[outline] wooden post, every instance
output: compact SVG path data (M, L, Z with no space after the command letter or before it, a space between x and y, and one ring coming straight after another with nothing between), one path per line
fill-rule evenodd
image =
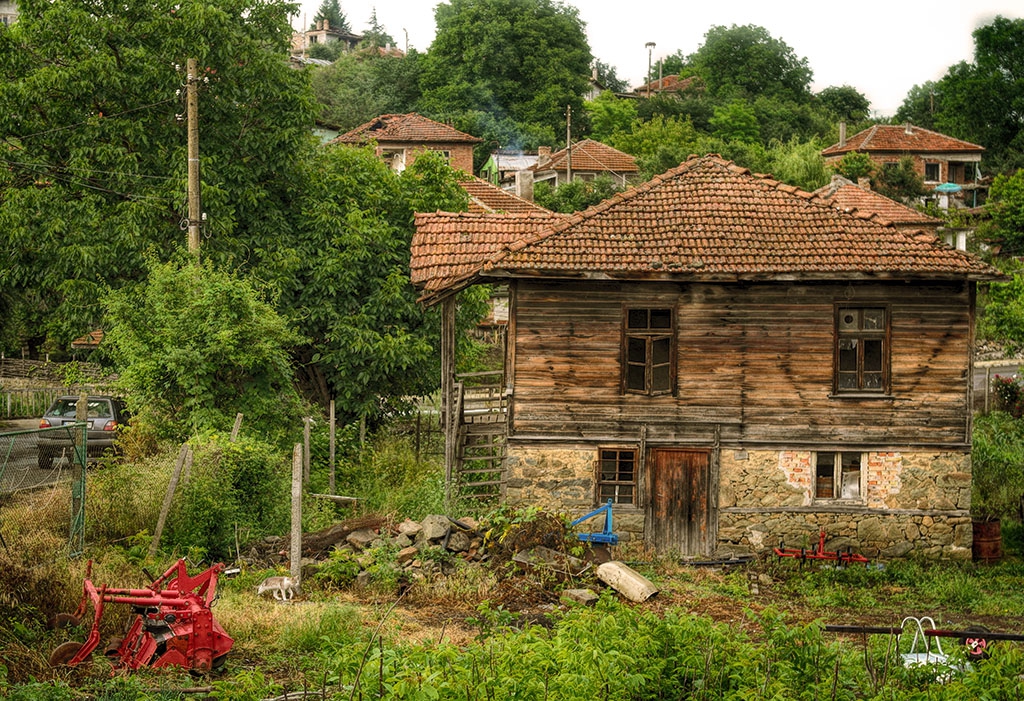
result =
M232 431L230 437L230 442L236 442L239 434L243 419L243 415L240 411L236 416Z
M158 550L166 520L168 516L186 458L190 451L189 447L186 443L181 446L160 512L148 553L149 558L154 558Z
M453 415L455 407L455 329L456 303L454 295L449 295L442 301L441 326L441 424L444 430L445 450L445 506L450 506L452 485L457 449L457 419Z
M295 581L299 581L301 576L302 516L303 461L302 444L295 444L293 452L291 527L290 546L290 576Z
M303 421L304 425L303 436L303 481L308 484L310 477L310 447L311 417L304 417Z
M198 76L197 59L189 58L186 63L187 80L186 85L187 139L188 227L188 252L199 258L201 209L200 194L198 107Z
M336 472L336 462L335 464L336 452L335 401L331 399L329 405L329 494L336 494Z

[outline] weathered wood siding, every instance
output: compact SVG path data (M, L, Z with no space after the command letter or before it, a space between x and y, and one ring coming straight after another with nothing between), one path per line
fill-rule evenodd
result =
M964 445L969 424L968 392L972 335L970 284L855 283L851 284L774 283L696 284L646 283L542 283L520 280L514 287L515 318L509 356L514 381L512 434L521 438L571 438L595 440L634 440L645 423L650 442L709 444L718 435L723 444L947 445ZM862 399L833 397L833 323L835 303L888 306L891 316L891 396ZM626 305L676 310L677 385L675 395L653 397L621 394L621 316Z

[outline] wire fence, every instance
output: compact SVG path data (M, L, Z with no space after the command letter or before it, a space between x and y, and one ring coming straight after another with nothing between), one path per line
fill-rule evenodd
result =
M53 428L15 431L0 433L0 501L6 502L19 492L49 490L56 501L66 502L71 504L68 554L73 555L82 554L84 546L85 482L87 453L85 423L77 422ZM0 536L5 539L4 546L12 546L6 542L4 523L0 520Z

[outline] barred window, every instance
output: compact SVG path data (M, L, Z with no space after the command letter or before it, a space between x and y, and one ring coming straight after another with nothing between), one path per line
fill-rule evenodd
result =
M637 451L633 449L601 449L598 467L597 498L599 504L605 504L610 498L614 504L637 504L637 496L636 492L637 482Z

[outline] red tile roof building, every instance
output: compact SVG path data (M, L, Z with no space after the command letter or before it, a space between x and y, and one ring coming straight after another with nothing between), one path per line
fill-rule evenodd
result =
M483 140L415 113L405 114L388 114L377 117L336 138L331 143L361 145L371 143L376 143L377 154L389 162L394 170L399 171L412 165L418 153L428 150L442 152L452 167L469 174L473 173L473 147Z
M828 164L836 162L849 152L867 153L874 161L882 165L898 163L904 155L912 157L917 172L924 178L926 185L934 186L944 182L967 184L976 181L978 167L985 149L981 146L909 124L901 125L876 125L860 132L848 139L844 138L845 126L841 125L841 141L823 150L822 155Z
M843 212L822 198L712 156L694 158L652 180L569 217L529 215L417 214L412 253L412 280L430 300L484 278L526 275L555 278L597 274L610 279L740 280L745 279L859 279L876 276L892 277L989 279L994 270L977 259L940 244L932 233L900 231L883 223L875 212Z
M842 211L864 215L874 215L879 223L890 224L900 229L921 230L936 234L943 221L900 203L872 190L869 185L856 184L845 178L835 175L830 184L816 190L814 194L824 200L831 203Z
M551 181L553 186L568 183L570 166L573 180L591 180L600 175L607 175L613 177L619 185L624 185L639 172L635 157L599 142L589 139L572 144L571 149L563 149L552 154L542 149L537 163L529 169L534 172L534 182Z
M534 203L524 199L512 193L497 187L483 179L473 176L462 180L460 184L470 197L469 207L468 211L472 213L540 213L549 214L548 210Z

